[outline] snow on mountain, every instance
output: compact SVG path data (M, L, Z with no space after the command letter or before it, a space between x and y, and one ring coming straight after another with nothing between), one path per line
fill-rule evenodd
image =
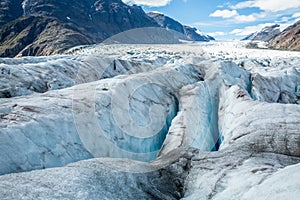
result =
M186 39L193 41L206 41L216 40L212 37L207 35L202 34L201 31L200 31L195 28L183 25L177 21L161 13L155 12L151 12L147 14L147 15L155 20L161 27L173 30L180 33L186 37Z
M60 198L77 199L136 199L274 199L283 198L296 199L300 194L299 168L300 158L299 142L300 138L300 104L300 56L299 52L246 49L246 42L207 42L209 43L172 45L98 45L76 48L69 51L70 55L42 58L7 59L3 65L2 76L10 76L7 69L19 66L20 71L13 71L14 83L18 80L30 83L45 79L38 76L49 67L53 77L75 79L58 88L38 92L25 88L13 98L0 98L0 157L1 161L0 192L1 199L30 199L38 197L46 199ZM107 76L100 76L105 69L109 72ZM15 174L11 172L30 171ZM8 83L8 78L0 84ZM142 162L133 160L149 161L153 162ZM11 84L5 87L14 88Z
M251 34L243 39L241 40L247 40L260 41L267 42L279 35L281 32L281 26L277 24L276 25L264 27L262 30Z
M300 50L299 43L299 39L300 21L299 21L291 25L289 24L285 24L279 25L277 24L272 26L268 26L262 29L261 31L253 33L243 39L244 40L252 40L248 47L254 47L275 49L286 50L298 51ZM262 45L257 41L260 41L265 42L262 47Z

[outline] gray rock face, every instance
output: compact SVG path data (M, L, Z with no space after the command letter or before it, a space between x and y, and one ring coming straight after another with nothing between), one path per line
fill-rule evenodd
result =
M168 47L141 45L113 45L108 47L96 46L74 50L75 54L82 54L74 59L84 67L79 72L74 87L25 96L1 99L0 114L0 157L1 161L0 192L1 199L30 199L34 198L49 199L57 198L76 199L239 199L297 199L300 194L299 168L300 156L300 109L298 103L299 53L252 50L243 48L240 43L223 43L201 44L207 55L198 46L193 44ZM91 74L97 74L84 66L92 60L82 62L83 54L96 53L111 54L117 62L123 63L127 58L127 65L122 64L125 75L112 74L110 78L96 81ZM26 60L11 60L6 60L6 65L26 62ZM139 59L149 64L140 64L140 70L132 71ZM91 159L63 166L62 165L82 159ZM40 169L11 175L5 173L33 170ZM162 55L171 59L156 59ZM57 167L52 169L41 169L42 167ZM50 70L52 60L48 58ZM128 158L138 160L151 162L128 160ZM71 63L66 56L66 63Z
M296 51L300 51L300 39L299 35L300 29L300 21L299 21L285 29L281 34L273 38L272 39L270 42L269 47L273 49L290 50Z
M194 28L187 26L183 26L184 28L184 32L188 39L194 41L203 41L207 42L209 41L213 41L216 39L211 36L207 35L205 35L201 33L195 28Z
M95 41L100 41L118 33L134 28L139 28L151 26L158 26L155 22L145 14L141 7L135 6L129 6L120 0L90 0L80 1L68 0L64 1L54 0L50 2L37 0L32 1L28 1L27 10L25 11L26 15L36 15L41 16L54 17L63 22L68 24L91 37Z
M277 49L286 50L299 51L300 49L299 43L300 37L299 38L300 25L300 21L298 21L284 30L280 30L280 25L276 25L270 26L264 28L259 32L258 32L251 34L242 40L262 41L267 42L268 42L266 47L270 48L271 49ZM251 43L250 42L249 47L257 47L257 43Z
M152 18L162 27L169 29L171 29L180 33L184 34L184 28L182 24L175 20L169 17L159 13L155 13L151 12L147 14L147 15Z
M3 0L2 2L1 0L0 18L0 27L1 27L5 24L13 20L14 20L19 17L22 16L23 12L21 5L22 0Z

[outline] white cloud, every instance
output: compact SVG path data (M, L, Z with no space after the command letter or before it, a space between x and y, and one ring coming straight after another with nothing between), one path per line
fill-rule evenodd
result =
M223 36L227 34L228 33L222 32L218 31L220 32L214 32L206 33L209 35L214 37L219 36Z
M261 23L263 24L252 25L254 26L249 26L239 29L235 29L230 32L225 32L219 31L207 33L207 34L212 36L215 37L220 37L224 36L236 38L242 38L247 36L253 33L261 31L264 28L268 26L272 26L275 24L273 23ZM279 24L280 26L280 30L282 31L288 27L289 26L293 24L295 22L290 22L286 23Z
M281 17L281 19L277 20L276 19L276 23L284 23L289 21L291 19L289 17L283 16L285 17Z
M254 1L243 1L245 2L241 2L235 5L231 6L230 7L230 8L235 9L241 9L246 8L253 7Z
M299 18L300 17L300 13L294 13L292 16L292 18Z
M125 3L140 5L143 5L153 7L158 7L165 6L171 2L173 0L121 0Z
M288 23L292 19L300 18L299 7L300 9L300 0L248 0L240 2L235 5L222 4L227 7L228 9L221 10L217 10L209 15L212 17L220 17L227 20L224 21L224 23L237 24L248 23L262 21L273 21L277 23ZM263 11L258 12L254 12L246 15L242 14L242 9L253 8L258 8ZM294 13L293 17L290 13Z
M274 23L264 23L253 26L249 26L245 27L242 29L235 29L229 33L229 34L237 36L247 36L253 33L261 31L265 27L274 25ZM295 22L288 22L279 24L280 26L280 30L282 31Z
M256 21L257 18L252 14L250 15L240 15L235 17L235 23L243 23L252 22Z
M232 18L232 22L230 23L244 23L253 22L257 21L257 19L263 18L267 15L266 14L265 12L259 13L255 13L248 15L241 15L235 10L216 10L216 11L210 14L209 16L212 17L220 17L226 19Z
M234 20L236 24L237 23L241 23L254 22L258 20L259 19L265 18L267 14L263 12L261 13L255 13L248 15L237 15Z
M249 1L241 2L233 6L231 6L232 9L236 9L253 8L255 7L260 9L264 11L275 12L282 11L294 8L299 8L300 6L300 0L251 0Z
M238 12L235 10L216 10L216 11L210 14L209 16L214 17L230 18L231 18L238 15Z
M264 24L260 24L253 26L248 26L242 29L234 29L234 30L230 32L230 34L238 36L246 36L259 31L263 29L264 27L273 25L275 24L269 23L262 23Z

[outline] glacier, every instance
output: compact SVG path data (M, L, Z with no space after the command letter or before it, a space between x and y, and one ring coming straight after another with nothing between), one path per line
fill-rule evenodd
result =
M147 73L142 73L143 70L149 70L148 65L143 65L141 70L133 64L123 63L121 69L139 70L141 72L128 76L124 75L109 79L109 78L98 81L92 81L99 78L92 75L96 74L84 65L74 82L82 84L59 90L54 90L44 93L37 93L18 97L13 100L7 98L1 99L1 137L2 145L0 145L1 153L1 174L15 172L59 166L80 160L96 157L123 157L146 161L154 160L165 138L172 120L177 113L178 107L176 92L185 85L197 82L201 79L201 73L195 66L181 62L181 65L171 63ZM103 58L100 66L109 66L111 59ZM60 72L51 74L55 76L60 76ZM38 70L30 65L29 69ZM102 72L105 76L107 68Z
M56 198L79 199L225 199L296 199L300 194L299 168L300 158L300 52L294 52L250 49L245 48L246 43L233 41L167 45L127 45L123 44L82 46L71 49L64 55L45 57L27 57L15 59L1 59L0 104L0 195L1 199L51 199Z

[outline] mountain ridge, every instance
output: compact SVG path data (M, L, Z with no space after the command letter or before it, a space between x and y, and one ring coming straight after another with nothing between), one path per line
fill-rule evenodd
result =
M275 25L269 26L264 27L261 31L258 31L249 35L242 39L242 41L249 40L256 41L260 41L267 42L281 33L280 29L280 25L276 24Z
M261 31L256 31L258 32L253 33L242 39L242 41L246 41L248 40L252 41L247 45L250 47L257 47L257 42L259 41L266 42L266 48L268 48L278 50L285 50L300 51L300 20L292 25L289 26L282 31L280 29L280 25L276 24L269 26L264 27Z
M197 33L197 29L189 26L183 25L179 22L161 13L154 12L150 12L146 14L149 16L157 22L160 26L164 28L171 29L185 35L188 40L197 41L207 41L214 40L216 39L212 37L207 35L204 35Z
M100 42L109 37L118 33L135 28L152 27L159 27L156 22L146 15L140 6L130 6L124 3L120 0L90 0L82 1L68 0L64 1L54 0L50 2L46 0L34 0L30 1L10 0L5 0L1 3L6 6L1 11L0 21L2 24L0 31L0 57L29 56L51 55L52 54L61 53L68 48L78 45L91 44ZM17 9L16 13L11 5L15 5ZM8 31L12 29L16 31Z
M269 41L269 47L275 49L289 50L300 51L300 21L299 21L285 29L282 33L277 36L273 38Z
M68 0L63 1L57 0L3 0L0 12L0 57L42 56L62 53L68 49L80 45L88 45L102 42L108 38L122 32L134 29L150 27L165 28L174 31L176 31L185 36L187 40L198 41L209 41L215 39L209 36L198 34L197 29L185 26L173 19L163 15L163 19L168 19L166 24L161 24L155 17L145 13L143 9L139 6L133 5L131 6L124 3L120 0L82 0L84 1ZM178 34L174 33L169 34Z

